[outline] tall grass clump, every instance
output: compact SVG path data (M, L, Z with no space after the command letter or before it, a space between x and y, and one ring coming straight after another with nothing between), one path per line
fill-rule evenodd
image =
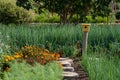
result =
M7 26L0 24L0 30L3 36L9 35L10 37L10 41L7 43L11 45L11 49L16 50L20 49L22 46L29 45L34 45L39 46L43 48L48 48L49 46L50 51L56 52L57 50L66 56L71 56L75 54L76 54L76 49L77 41L80 41L80 45L81 43L82 45L83 33L81 30L81 26L79 25L66 25L62 26L54 25L17 25L19 26L13 25L9 25ZM112 44L117 42L119 45L120 39L120 27L113 25L106 25L108 26L102 25L96 25L92 24L91 27L89 34L88 41L88 45L90 45L90 49L95 49L96 46L101 46L99 47L108 48L106 49L110 50L111 43ZM6 40L5 38L4 40Z
M94 53L91 52L87 54L84 54L82 60L83 68L85 69L89 76L89 80L119 80L120 78L120 74L119 76L120 72L120 64L119 60L120 60L118 57L119 56L113 56L109 55L109 57L104 53L100 55L98 54L100 52L96 52ZM97 56L99 55L99 57Z
M62 69L60 69L60 68L56 62L50 63L44 66L37 63L33 66L30 65L25 62L20 63L16 62L14 62L11 66L11 68L9 72L4 72L4 75L3 80L61 80L62 78Z
M53 26L39 26L31 27L33 26L23 25L17 26L13 25L7 26L2 25L1 24L0 29L1 32L4 36L9 35L11 40L11 41L7 43L10 44L12 49L16 50L16 48L20 49L22 46L29 45L34 45L39 46L43 48L49 47L50 51L62 51L63 53L68 52L66 53L67 57L69 55L73 55L74 50L75 52L76 43L79 39L80 41L82 36L81 32L81 28L77 26L76 27L78 28L76 28L72 26L59 26L61 27Z

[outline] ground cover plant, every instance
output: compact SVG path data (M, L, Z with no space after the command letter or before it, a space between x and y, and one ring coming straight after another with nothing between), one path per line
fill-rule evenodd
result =
M20 63L16 62L15 62L13 63L12 63L10 71L8 72L5 71L3 74L4 74L3 79L4 80L23 80L21 79L26 80L55 80L53 79L57 80L61 80L62 78L62 68L61 70L56 62L52 63L50 63L44 66L37 63L33 66L30 65L25 62Z

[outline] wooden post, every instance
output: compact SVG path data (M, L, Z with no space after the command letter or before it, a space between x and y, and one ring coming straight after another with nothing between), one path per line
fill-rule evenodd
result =
M83 33L83 37L82 50L82 54L87 52L87 43L88 37L88 33L90 29L90 24L82 24L82 30L84 34Z
M82 53L85 53L87 50L87 44L88 36L88 32L84 32L83 36L83 40L82 47L83 45L82 49Z

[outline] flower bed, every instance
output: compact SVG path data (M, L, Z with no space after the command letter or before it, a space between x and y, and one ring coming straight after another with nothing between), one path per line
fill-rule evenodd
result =
M29 46L25 46L21 48L22 49L16 52L15 51L13 55L5 55L3 59L3 63L1 71L2 71L1 74L5 73L4 76L5 77L6 72L11 73L12 68L13 70L13 65L16 64L17 64L16 67L19 63L21 65L23 63L32 67L35 67L36 65L36 63L43 66L46 66L52 63L54 63L55 64L54 66L55 68L56 62L55 63L53 62L58 60L59 60L60 56L60 55L59 53L55 53L48 51L50 50L39 48L41 47ZM57 66L59 66L59 70L61 71L62 70L61 65L62 64L57 63ZM61 73L60 73L61 75L63 74ZM7 75L9 76L8 73ZM24 63L25 62L27 63Z

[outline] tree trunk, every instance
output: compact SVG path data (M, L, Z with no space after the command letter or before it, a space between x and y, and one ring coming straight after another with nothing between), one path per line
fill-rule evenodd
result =
M70 16L67 22L70 23L72 20L74 13L72 12L71 11Z
M60 23L62 24L66 24L67 22L67 9L66 8L64 9L63 10L60 15Z

